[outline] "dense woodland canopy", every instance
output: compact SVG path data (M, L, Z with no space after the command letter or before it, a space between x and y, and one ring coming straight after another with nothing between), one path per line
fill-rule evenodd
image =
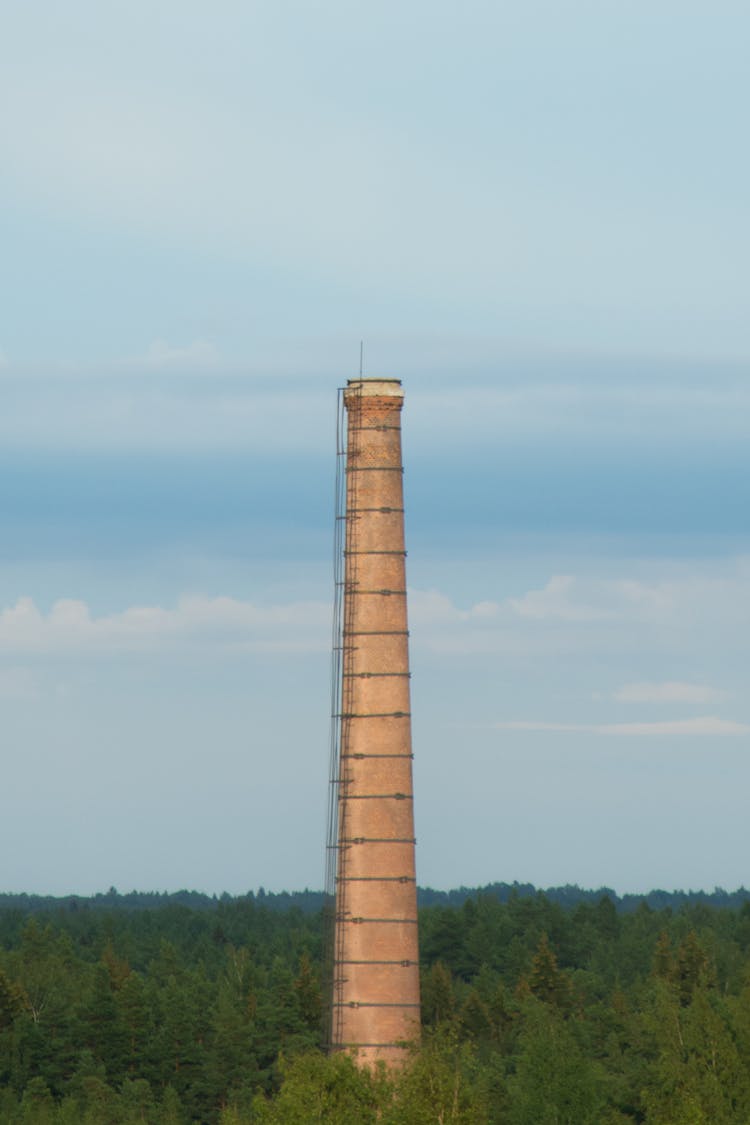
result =
M421 926L424 1038L400 1076L357 1070L345 1056L327 1058L320 1052L322 903L315 894L212 899L201 895L108 895L60 900L0 895L0 1121L5 1125L75 1125L300 1123L506 1123L510 1125L694 1125L750 1122L750 903L748 893L672 896L659 892L648 901L564 888L545 893L500 885L477 892L422 892Z

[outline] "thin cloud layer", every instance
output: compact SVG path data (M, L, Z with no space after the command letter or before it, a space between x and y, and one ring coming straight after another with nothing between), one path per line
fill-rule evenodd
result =
M727 692L707 685L673 681L659 683L633 683L624 685L614 693L614 698L617 702L634 703L675 703L702 704L723 701L727 696Z
M320 453L326 453L335 410L335 388L349 375L358 344L354 339L254 341L240 358L211 335L186 340L157 336L141 351L103 363L0 364L2 380L16 380L0 418L0 439L9 448L133 449L175 447L185 451L249 447L273 433L276 451L310 445L310 427L314 428ZM496 472L511 448L516 466L557 458L563 448L568 460L595 456L601 472L617 475L634 442L660 467L668 451L690 449L693 462L715 457L715 447L707 435L721 431L726 449L744 449L750 437L750 391L730 369L716 375L708 366L703 375L717 384L708 393L700 381L685 388L676 384L668 367L654 372L648 364L635 364L628 393L621 391L619 366L599 360L600 385L586 372L566 373L573 361L558 357L554 366L563 373L552 379L529 358L514 361L506 343L498 340L478 361L485 377L464 377L458 390L453 379L439 374L447 352L456 365L463 363L461 338L447 342L437 338L423 342L421 362L431 378L412 377L397 340L375 342L371 364L404 377L408 398L405 416L411 456L475 454L483 447L488 468ZM270 423L266 431L254 423L258 414ZM226 380L217 394L217 379Z
M32 670L22 666L12 666L0 668L0 699L9 701L18 700L28 700L36 698L39 693L37 680Z
M173 345L162 339L156 339L151 342L144 355L135 359L134 366L142 366L149 370L160 371L201 371L214 368L220 363L220 353L211 341L203 339L196 340L187 345Z
M332 3L259 6L228 0L217 9L165 1L148 35L132 33L148 20L149 6L136 0L125 9L79 0L58 11L59 5L15 5L4 21L0 94L13 111L0 115L0 139L6 159L3 189L14 203L65 227L116 233L116 245L175 245L173 321L185 315L185 263L206 274L206 257L221 261L232 283L236 261L277 324L313 317L361 324L363 315L392 323L457 320L475 332L502 319L530 334L675 348L700 343L705 350L748 353L741 283L746 252L743 217L747 157L735 138L741 133L747 13L718 21L708 7L638 2L623 6L549 3L509 16L502 5L476 5L471 19L457 25L451 5L385 3L369 9ZM708 161L684 120L712 121ZM283 279L308 279L295 308ZM677 23L681 32L667 54L655 48ZM231 306L234 320L248 322L253 300ZM150 293L141 285L139 315L148 321ZM318 289L326 289L332 306L320 317ZM196 308L216 308L211 277L209 294ZM72 311L78 287L59 296ZM696 53L708 68L696 82ZM725 172L716 184L705 169L718 167ZM195 58L200 58L203 82L195 83ZM663 136L670 136L669 161L663 155Z
M634 737L649 736L699 736L720 737L750 734L750 725L713 716L650 722L637 722L602 724L549 722L538 720L518 720L499 722L493 726L498 730L561 733L577 733L597 735Z

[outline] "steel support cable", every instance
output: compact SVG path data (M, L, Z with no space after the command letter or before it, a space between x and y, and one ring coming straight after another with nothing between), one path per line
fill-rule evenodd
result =
M339 839L346 837L347 806L344 781L341 776L341 758L348 746L350 718L353 708L353 686L351 678L344 679L345 654L354 648L345 642L353 623L353 601L347 594L357 582L357 560L346 556L352 549L353 522L348 513L357 509L357 476L349 472L349 459L356 462L360 456L359 438L349 416L342 387L338 392L336 437L337 445L337 469L334 547L334 573L335 599L332 656L331 760L329 778L329 832L327 844L326 885L326 901L330 903L328 932L330 936L326 952L326 969L329 975L326 1040L328 1046L340 1043L342 1036L341 979L336 968L344 956L344 928L336 924L336 915L347 914L346 881L347 848L339 847ZM361 383L355 408L357 419L361 417ZM351 407L351 388L348 392Z
M347 490L346 470L346 429L343 390L339 389L337 396L336 423L336 465L334 499L334 536L333 549L334 599L332 620L331 673L331 715L330 736L329 789L325 875L324 954L324 979L326 1003L324 1031L324 1043L331 1044L336 1029L333 1025L333 1012L336 947L336 886L338 858L340 760L343 721L342 688L343 640L344 624L344 552L346 544L346 522L345 518Z

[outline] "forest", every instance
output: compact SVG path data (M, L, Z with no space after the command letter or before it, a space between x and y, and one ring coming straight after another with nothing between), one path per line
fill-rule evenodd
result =
M420 893L423 1036L398 1075L358 1069L346 1055L327 1057L320 1049L323 1002L321 986L322 901L316 893L213 898L186 892L176 895L104 895L54 900L0 894L0 1121L5 1125L189 1125L353 1123L497 1125L741 1125L750 1121L750 904L748 893L702 895L657 893L644 899L563 887L547 892L500 884L477 891Z

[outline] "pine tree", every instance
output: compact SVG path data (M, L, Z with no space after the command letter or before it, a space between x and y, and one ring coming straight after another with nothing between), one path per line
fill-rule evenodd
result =
M450 971L444 962L438 960L432 964L427 974L423 977L422 986L422 1011L424 1020L428 1024L438 1024L445 1021L450 1021L455 1015L456 1004L452 977Z
M528 980L528 986L533 996L565 1013L569 1012L572 1006L573 996L572 985L568 974L559 969L556 956L550 945L546 934L543 934L532 962Z

